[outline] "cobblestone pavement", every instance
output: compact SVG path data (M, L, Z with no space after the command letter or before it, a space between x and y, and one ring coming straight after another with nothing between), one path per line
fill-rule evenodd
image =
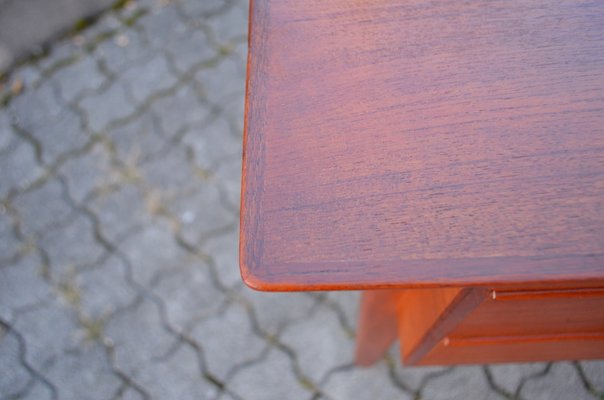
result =
M0 110L0 399L310 399L604 399L604 362L594 362L429 368L402 368L395 349L372 369L358 369L351 365L358 294L347 292L278 294L256 293L245 287L239 277L237 255L242 116L246 49L247 4L233 0L183 0L159 3L140 1L107 13L89 29L55 44L48 56L16 69L5 88L14 92Z

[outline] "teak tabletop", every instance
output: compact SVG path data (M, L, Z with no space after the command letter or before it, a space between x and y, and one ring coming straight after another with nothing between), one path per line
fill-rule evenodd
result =
M251 5L241 221L241 268L245 282L261 290L297 290L399 288L572 283L603 286L604 278L604 1L569 0L454 1L396 0L255 0Z

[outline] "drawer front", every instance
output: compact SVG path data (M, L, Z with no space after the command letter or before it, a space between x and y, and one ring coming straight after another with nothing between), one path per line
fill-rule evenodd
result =
M565 290L496 292L490 296L462 321L455 328L449 335L450 339L457 338L461 339L507 337L562 335L583 334L587 335L604 334L604 289L590 289L578 290Z

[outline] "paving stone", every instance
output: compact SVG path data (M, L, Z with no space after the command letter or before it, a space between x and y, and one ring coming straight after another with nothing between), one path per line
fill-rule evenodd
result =
M19 252L22 244L16 236L14 232L12 220L6 212L0 212L0 265L2 265L9 260L16 256Z
M135 112L136 106L133 100L129 98L128 94L122 82L119 82L115 82L108 88L96 94L84 97L81 101L80 105L87 115L90 128L95 132L101 132L105 130L111 122L121 119Z
M12 264L0 268L0 316L4 319L11 320L16 316L15 312L20 309L42 302L51 296L51 292L50 288L43 278L42 273L41 262L39 258L31 254L22 257Z
M150 300L145 300L136 306L123 311L110 320L105 328L105 335L113 342L115 355L115 366L129 376L136 377L137 372L150 364L157 362L167 355L176 342L175 338L162 326L162 322L156 306Z
M569 363L554 363L546 375L534 378L529 380L524 384L520 393L523 398L534 400L560 400L564 399L589 400L594 398L586 390L575 368Z
M94 231L94 227L91 221L82 215L78 215L75 219L65 226L47 231L38 241L38 245L45 250L49 258L51 269L51 274L54 280L60 281L69 276L82 267L87 267L96 264L107 251L95 238Z
M132 303L139 293L126 282L127 267L121 259L115 256L111 256L101 264L93 269L84 271L76 276L75 283L80 291L80 306L85 315L95 320L102 319L113 314L117 311Z
M167 140L162 134L159 124L159 119L150 113L144 113L140 117L125 125L112 130L109 135L119 158L125 165L133 167L159 156L166 151Z
M112 173L110 157L101 143L97 143L85 154L70 159L61 166L60 171L61 176L65 178L70 196L74 200L80 204L84 204L84 200L96 189L105 186L116 183L117 178Z
M181 0L180 4L184 13L189 16L196 19L204 19L220 13L226 11L232 2L227 0L206 0L202 2L194 0Z
M32 383L32 378L21 361L20 356L20 349L18 339L12 331L4 332L0 331L0 365L0 395L4 398L18 398L21 393L25 392L27 386Z
M237 226L226 234L214 236L208 239L201 247L203 251L212 256L219 279L223 286L232 288L243 285L239 268L239 230Z
M85 91L94 91L99 90L101 86L107 79L99 72L96 60L91 56L80 56L77 61L61 69L55 74L52 79L57 85L62 98L65 103L70 103Z
M325 293L327 299L335 303L343 313L345 317L347 326L354 330L357 325L357 318L361 294L357 291L333 291Z
M74 111L65 105L55 93L55 89L51 83L47 83L34 90L29 90L16 98L11 104L11 108L15 116L15 122L18 128L28 133L37 140L40 145L43 163L49 164L55 161L59 157L83 147L90 139L88 133L82 130L80 118ZM35 113L30 111L35 108Z
M315 303L313 299L302 293L290 293L260 292L244 287L241 292L241 296L248 300L253 306L260 329L269 334L276 334L289 323L307 316Z
M156 94L169 88L176 84L176 78L169 70L166 60L163 56L158 55L141 64L134 65L125 72L120 79L129 89L135 102L141 103L153 94Z
M281 341L286 345L294 350L297 355L297 359L303 374L313 382L318 383L328 372L336 367L352 363L354 354L354 341L342 328L334 312L326 306L321 305L312 315L289 324L280 336Z
M159 120L162 132L165 137L171 139L175 138L176 134L185 129L200 128L195 131L199 134L203 124L210 116L210 111L205 105L200 102L196 93L190 86L184 86L177 91L174 95L158 99L152 106L152 112Z
M47 378L57 389L59 398L63 400L79 400L83 399L98 400L111 399L121 385L121 380L113 374L106 358L105 351L100 345L85 344L76 350L67 351L45 368L43 372Z
M37 179L43 175L44 171L38 164L36 159L34 150L31 145L21 140L17 140L7 150L6 154L0 158L0 198L5 197L11 192L15 192L26 188Z
M231 57L223 57L215 67L202 69L195 75L196 81L200 83L202 87L204 96L213 104L219 105L230 96L237 94L240 98L245 90L245 76L239 68L239 63Z
M0 154L3 154L4 152L16 138L12 132L11 123L11 117L6 109L0 109Z
M546 369L547 365L546 363L527 363L523 364L509 364L491 365L487 367L490 371L493 378L494 383L499 387L511 394L515 394L519 388L519 386L523 380L535 375L542 373Z
M224 192L225 198L231 208L238 210L240 205L241 185L241 176L242 166L241 157L236 156L231 160L225 160L218 166L213 174L213 178L218 182L220 187Z
M383 399L411 399L410 396L394 386L388 377L388 371L384 363L378 363L374 367L368 368L353 368L349 370L334 373L329 379L322 389L327 398L334 400L345 400L354 398L360 400ZM427 399L433 399L430 397L424 397ZM469 398L478 398L476 397L466 397ZM457 399L462 399L462 396Z
M223 118L216 118L210 124L199 131L194 130L184 138L183 143L191 148L193 152L195 164L200 168L207 171L212 171L222 162L226 159L230 159L241 156L242 152L240 139L234 135L228 122Z
M188 159L186 149L181 146L174 146L160 156L156 157L141 167L141 172L147 183L148 183L163 194L180 192L195 186L194 174L192 166Z
M168 205L169 210L178 217L181 222L181 232L184 239L191 244L196 245L213 235L221 233L235 225L237 221L237 217L229 210L221 204L221 197L219 189L216 185L202 182L198 182L195 191L189 195L184 195L173 200Z
M604 361L583 361L579 364L581 364L583 370L589 382L593 387L596 390L602 394L604 394Z
M81 344L78 333L80 329L74 311L67 305L52 297L39 306L19 314L14 323L14 327L24 338L26 345L25 358L33 368L39 369L57 357L61 356L66 350L76 348Z
M139 24L143 30L145 37L152 48L156 50L160 50L171 45L173 39L183 37L190 32L190 29L179 16L177 8L173 4L168 4L164 7L154 7L143 17L139 20Z
M104 193L95 198L93 202L88 205L100 221L102 234L111 242L115 244L120 241L127 235L150 220L150 218L146 213L146 207L142 189L140 187L130 184L124 184L115 191Z
M114 398L116 399L114 400L145 400L145 398L142 394L131 388L127 388L122 394Z
M37 380L32 386L28 388L26 393L19 397L20 400L54 400L57 398L53 396L53 393L49 387L41 382Z
M501 400L505 398L491 390L485 375L480 366L464 366L458 367L429 381L422 391L422 398L438 400L453 400L470 398L474 399L493 400Z
M42 185L30 191L18 195L13 202L21 218L21 226L23 233L27 235L38 234L42 231L47 229L51 226L66 222L75 211L67 202L62 184L57 179L52 179L47 181Z
M119 75L129 67L137 63L140 63L151 58L156 51L144 44L144 40L141 34L135 30L131 29L130 30L117 32L111 39L106 40L99 44L94 53L95 57L103 62L110 71L115 75Z
M187 327L195 321L209 316L218 309L226 300L225 296L215 287L211 279L209 268L204 262L194 261L178 267L170 268L169 272L154 286L153 290L163 301L166 308L167 318L171 325L180 331L185 331Z
M174 268L186 262L190 257L176 242L173 234L171 233L166 224L160 222L156 222L147 226L127 238L122 242L117 245L127 257L131 265L133 278L137 283L148 287L152 281L161 271Z
M253 360L258 359L267 345L264 341L254 334L246 311L241 305L232 304L227 310L216 314L197 323L191 332L191 337L202 346L208 371L221 380L225 380L235 368Z
M180 73L190 72L194 68L206 65L210 63L217 57L217 53L210 45L204 33L199 30L195 30L182 34L178 37L175 37L173 41L168 42L170 45L166 48L166 52L170 55L174 66Z
M215 398L218 393L218 388L205 379L201 373L198 357L192 349L182 344L178 349L165 360L148 364L140 371L137 377L137 381L143 386L152 398L157 399L169 399L188 400L211 399Z
M297 379L293 372L290 360L285 354L276 349L272 349L263 361L252 365L238 372L228 384L229 388L238 396L247 400L267 400L300 399L308 398L311 394Z
M232 6L225 12L216 15L212 18L208 20L208 24L212 30L216 40L220 43L227 43L246 38L247 34L248 9L234 2Z

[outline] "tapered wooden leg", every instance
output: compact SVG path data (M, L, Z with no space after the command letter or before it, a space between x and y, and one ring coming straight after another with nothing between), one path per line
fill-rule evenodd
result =
M355 361L356 364L362 366L368 366L379 360L397 338L397 307L403 291L399 290L375 290L363 292L360 307L360 314L358 322Z

